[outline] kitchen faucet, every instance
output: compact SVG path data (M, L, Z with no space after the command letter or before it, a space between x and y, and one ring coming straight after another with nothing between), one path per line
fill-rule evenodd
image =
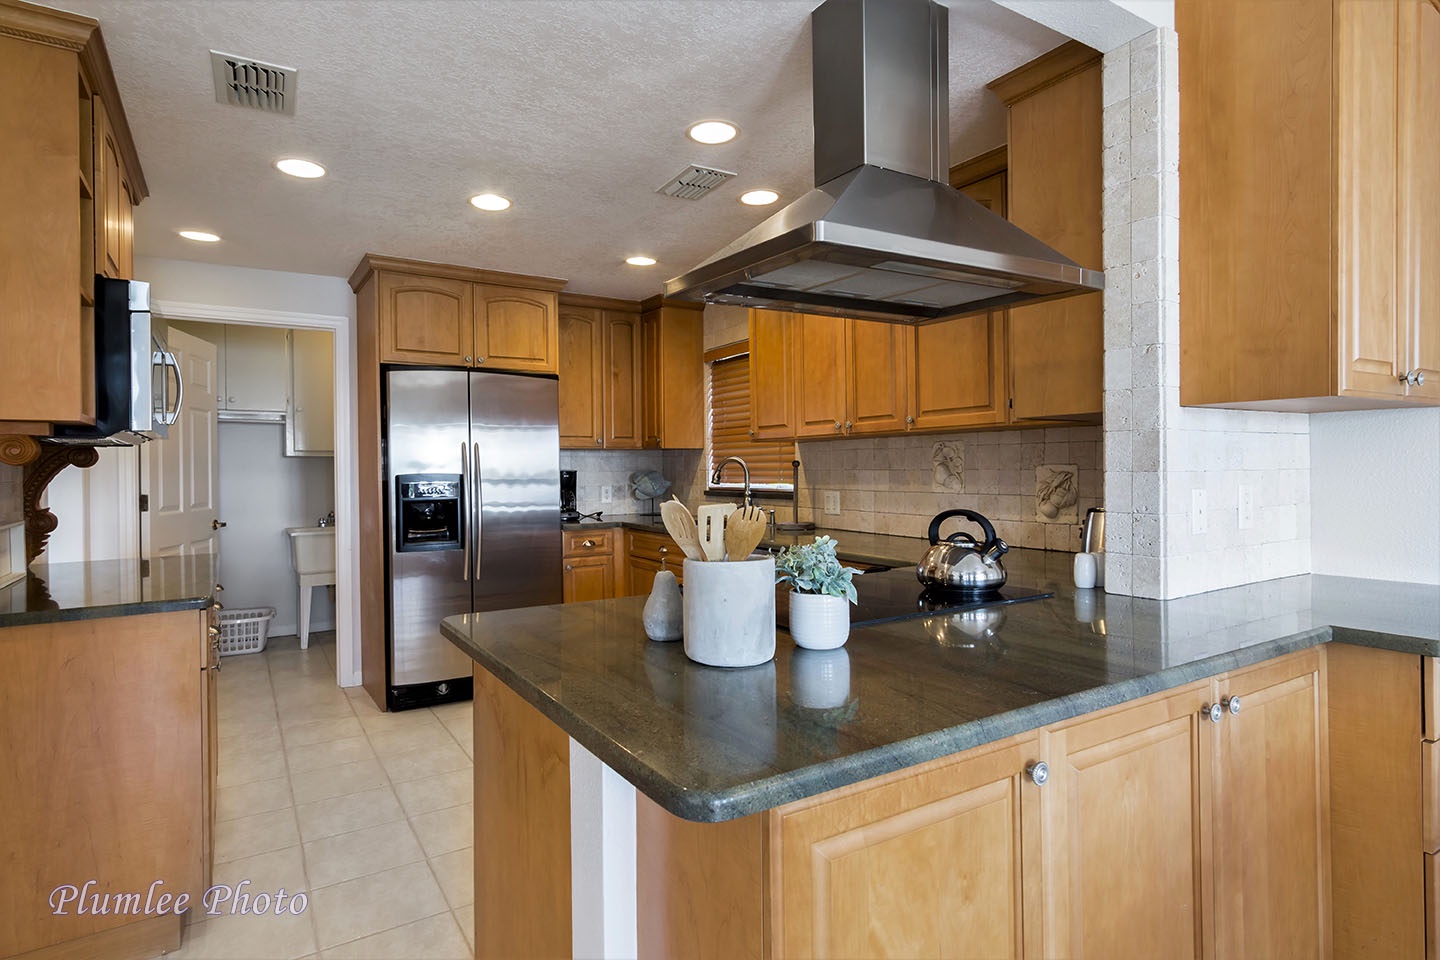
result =
M711 477L711 484L720 484L725 466L733 462L739 465L743 473L743 505L747 507L751 506L751 487L750 474L747 463L739 457L732 456L724 459L715 467Z

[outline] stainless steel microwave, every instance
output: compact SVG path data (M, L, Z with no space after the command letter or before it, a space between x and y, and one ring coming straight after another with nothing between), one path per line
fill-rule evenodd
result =
M96 422L94 426L56 426L51 442L93 445L128 446L168 436L168 427L178 420L185 385L178 360L166 343L167 329L163 318L155 317L150 308L150 286L147 282L95 277L95 374Z

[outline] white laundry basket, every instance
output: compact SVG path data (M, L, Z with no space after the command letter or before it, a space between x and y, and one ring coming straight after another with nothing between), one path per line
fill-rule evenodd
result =
M222 656L263 652L267 642L269 625L276 613L275 608L253 608L255 609L223 610L219 613L219 626L220 630L219 651Z

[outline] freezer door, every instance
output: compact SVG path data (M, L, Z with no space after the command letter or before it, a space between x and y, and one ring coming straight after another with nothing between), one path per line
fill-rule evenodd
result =
M474 611L488 611L562 602L561 542L557 507L559 496L558 382L555 378L472 372L470 391L471 439L480 494L475 505Z
M460 476L462 492L461 514L467 517L472 491L467 464L469 449L468 375L465 371L393 370L387 372L385 452L388 550L390 559L390 685L394 687L471 677L472 661L439 633L441 619L471 610L470 568L466 562L472 545L462 520L461 542L450 549L397 550L399 524L396 479L398 475L439 474Z

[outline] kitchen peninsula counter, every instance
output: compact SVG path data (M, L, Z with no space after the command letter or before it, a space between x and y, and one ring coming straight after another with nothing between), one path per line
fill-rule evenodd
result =
M648 642L641 624L644 597L449 617L441 630L475 661L665 809L689 820L722 822L1331 640L1430 656L1440 655L1440 587L1315 575L1286 578L1165 602L1076 590L1066 583L1071 555L1016 549L1006 559L1011 583L1055 591L1055 597L1006 606L995 638L968 648L942 645L930 637L925 617L856 628L838 655L850 677L845 705L816 711L796 702L806 663L827 656L797 649L782 630L773 663L739 670L706 667L686 659L681 643Z
M203 555L188 558L169 557L152 560L146 572L139 560L114 560L32 565L25 577L0 590L0 628L15 626L205 609L212 605L216 582L215 557Z

